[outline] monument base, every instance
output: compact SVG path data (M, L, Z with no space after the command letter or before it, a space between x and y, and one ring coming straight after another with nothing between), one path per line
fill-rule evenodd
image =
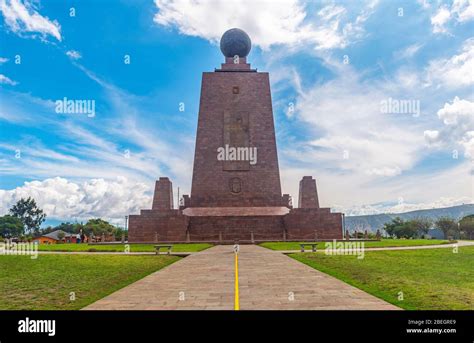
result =
M130 215L129 220L129 242L135 243L170 242L193 242L230 243L238 241L242 243L253 243L265 241L329 240L343 238L342 219L342 213L331 213L329 208L302 208L292 209L284 207L252 207L230 208L189 208L177 210L142 210L140 215Z

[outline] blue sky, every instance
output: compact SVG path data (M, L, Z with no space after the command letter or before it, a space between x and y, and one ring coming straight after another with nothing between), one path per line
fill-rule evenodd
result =
M125 215L150 207L154 180L161 176L169 176L182 195L190 190L201 77L203 71L212 71L224 61L217 44L223 32L232 27L242 28L251 36L253 46L248 59L253 67L270 74L283 191L297 197L298 182L303 175L313 175L317 180L321 204L351 214L405 211L422 208L441 207L473 202L472 164L474 141L474 2L470 0L440 1L251 1L83 1L34 1L0 0L0 214L6 213L11 204L23 196L33 195L52 220L84 219L100 216L119 222ZM65 99L95 101L95 116L55 112L55 101ZM388 114L380 108L388 101L405 101L420 109L419 113L392 109Z

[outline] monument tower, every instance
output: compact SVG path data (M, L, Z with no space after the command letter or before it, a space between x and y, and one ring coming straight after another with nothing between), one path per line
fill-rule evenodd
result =
M203 241L218 242L278 240L318 239L333 239L342 238L342 213L330 213L330 208L320 208L315 181L311 176L306 176L300 181L299 198L299 208L293 208L290 195L281 193L281 189L269 78L269 74L252 69L246 59L252 47L249 36L241 29L230 29L221 37L220 47L226 61L213 72L203 72L192 181L191 195L184 195L179 209L173 209L172 184L168 178L162 177L156 182L152 210L142 210L140 215L129 215L129 242L182 241Z
M213 72L204 72L203 74L191 195L189 206L195 207L258 206L283 206L281 191L270 88L268 73L261 73L251 68L246 59L251 47L250 39L243 30L233 29L226 32L221 39L221 50L225 57L225 63ZM239 148L242 153L255 151L255 161L241 158L218 160L218 149L235 148L236 156Z

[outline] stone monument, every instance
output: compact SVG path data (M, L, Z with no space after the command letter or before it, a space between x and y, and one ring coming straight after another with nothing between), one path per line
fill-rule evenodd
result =
M237 240L241 242L254 242L272 240L342 239L342 213L330 213L330 208L320 208L315 178L304 176L299 184L299 208L293 208L290 195L281 193L280 179L269 78L269 74L252 69L246 58L251 48L250 37L241 29L230 29L221 38L220 47L226 62L213 72L203 72L191 192L190 196L185 194L179 208L174 209L172 182L166 177L160 177L156 184L151 210L141 210L140 215L129 215L129 242L153 242L156 236L161 241L173 242L200 241L231 243Z

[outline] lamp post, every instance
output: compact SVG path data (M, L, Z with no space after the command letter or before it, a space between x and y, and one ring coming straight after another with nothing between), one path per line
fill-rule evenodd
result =
M344 236L346 236L345 223L345 213L342 213L342 235L344 239L348 239Z
M125 227L124 231L127 231L128 233L128 215L126 215L125 218ZM122 244L125 243L125 232L122 233L121 242Z
M181 188L177 187L177 209L180 209L180 197L179 199L180 193L180 189Z

